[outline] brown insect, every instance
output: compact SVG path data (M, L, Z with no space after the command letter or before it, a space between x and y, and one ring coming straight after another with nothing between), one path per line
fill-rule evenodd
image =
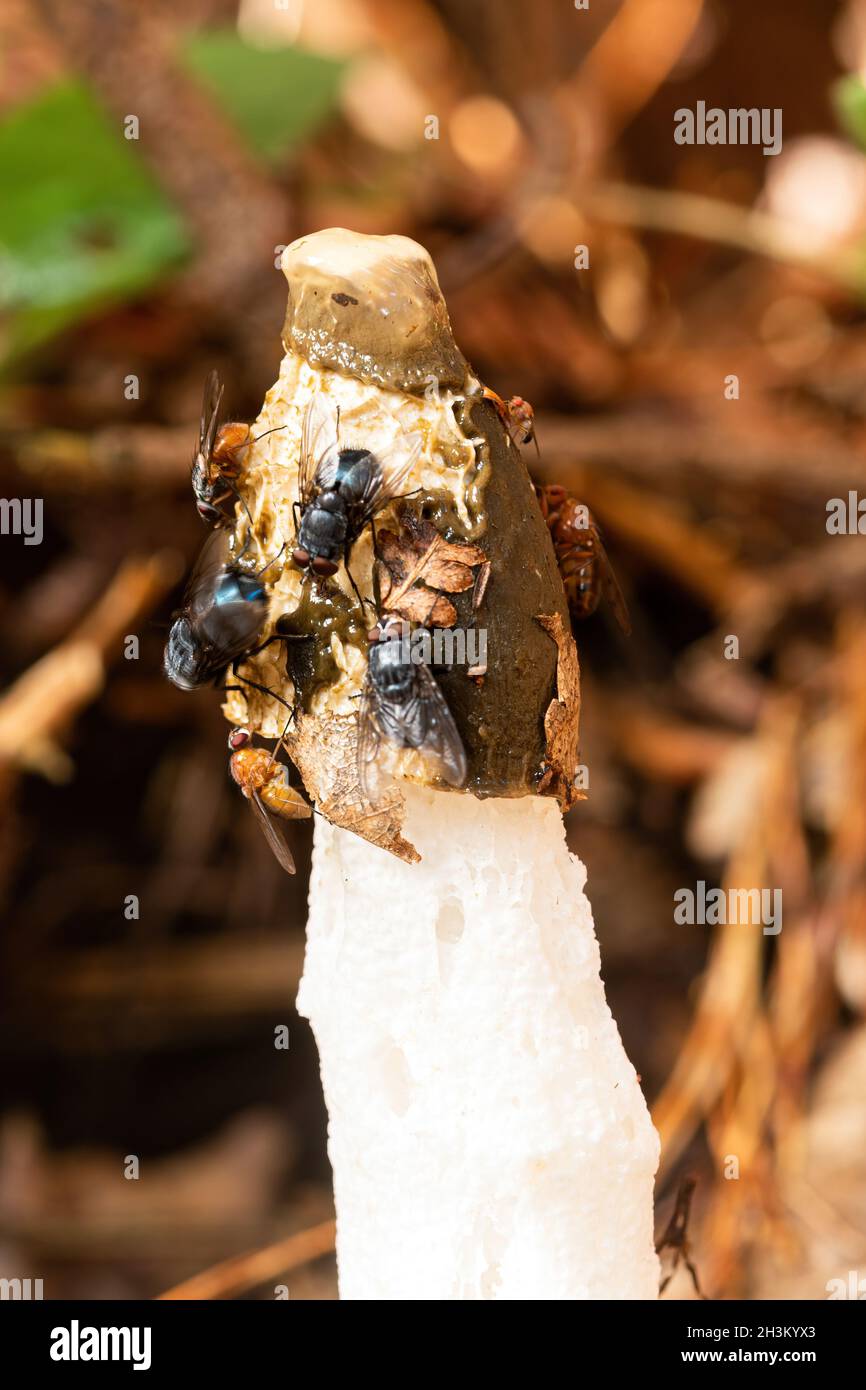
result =
M550 530L573 621L582 620L594 613L603 594L610 604L621 628L627 636L631 633L631 625L626 603L603 544L599 530L588 508L558 484L535 488L540 507Z
M659 1294L663 1293L671 1281L680 1263L684 1264L691 1277L695 1291L701 1299L707 1298L700 1286L698 1274L692 1258L688 1230L691 1205L697 1183L694 1177L686 1176L681 1182L676 1196L674 1210L664 1233L656 1246L656 1253L660 1255L666 1249L673 1250L673 1255L670 1270L660 1284Z
M278 746L272 752L252 746L252 734L247 728L236 728L229 733L230 769L232 776L249 802L259 824L277 860L287 873L295 874L294 858L276 821L306 819L312 815L312 809L297 790L289 785L289 768L275 760Z
M509 434L515 444L534 444L536 453L540 453L534 425L534 410L530 403L518 396L513 396L506 401L490 388L484 387L482 393L483 397L492 403Z
M214 526L228 524L232 518L225 505L239 499L237 484L251 432L248 425L236 422L219 425L219 411L225 387L217 371L213 369L208 376L204 391L198 443L192 467L191 481L199 515Z
M213 369L208 376L204 391L198 443L192 467L191 480L199 515L213 526L231 525L234 520L232 510L235 501L239 501L249 517L249 512L238 490L238 483L250 445L274 430L267 431L253 440L250 425L238 422L219 423L219 413L224 387L218 372Z

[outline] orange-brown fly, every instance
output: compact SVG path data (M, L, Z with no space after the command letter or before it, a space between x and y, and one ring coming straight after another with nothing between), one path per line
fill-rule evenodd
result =
M213 369L208 376L204 391L198 443L192 467L191 480L199 515L213 526L231 525L233 521L233 505L238 500L250 516L238 488L238 483L250 445L255 442L249 425L238 422L219 423L219 414L224 388L218 372Z
M572 618L580 621L595 612L602 595L608 600L620 626L627 636L632 630L626 603L603 544L599 530L588 508L558 484L536 487L539 504L550 531Z
M512 396L506 401L490 388L484 387L482 391L483 397L492 403L514 443L525 445L531 443L535 446L536 453L540 452L535 431L534 410L530 403L518 396Z
M313 810L297 790L289 785L289 768L276 760L279 742L272 752L252 746L252 735L247 728L236 728L229 733L230 769L233 778L248 801L268 843L281 866L290 874L295 874L294 860L278 822L310 818Z

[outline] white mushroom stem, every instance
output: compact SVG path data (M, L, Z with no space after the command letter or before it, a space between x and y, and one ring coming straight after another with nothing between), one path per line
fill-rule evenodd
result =
M583 892L585 869L566 847L560 812L551 798L484 800L407 786L407 833L424 858L412 866L348 832L317 819L305 969L297 1006L313 1025L321 1060L337 1208L340 1293L343 1299L655 1299L659 1267L653 1248L652 1190L659 1145L636 1077L605 999L590 908Z

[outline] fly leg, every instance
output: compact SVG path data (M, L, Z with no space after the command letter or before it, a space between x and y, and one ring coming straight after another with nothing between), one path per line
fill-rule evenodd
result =
M236 485L231 479L225 478L224 480L229 490L220 500L233 494L242 507L248 521L247 538L251 535L253 524L252 517L247 504ZM245 550L250 541L247 539L244 548ZM231 517L226 519L230 521Z
M295 707L283 697L271 689L241 674L237 668L237 663L233 663L231 669L233 678L243 683L239 685L226 685L220 688L225 693L235 692L246 693L244 687L249 687L281 703L289 712L292 719L295 715Z
M313 640L313 634L277 633L267 639L257 647L246 653L242 659L245 661L257 655L276 642L308 641Z
M312 638L312 634L275 634L255 648L235 660L231 665L232 676L244 684L221 687L226 692L236 691L245 694L243 686L250 687L282 704L290 713L290 722L295 718L297 707L297 700L292 704L272 689L241 674L239 666L260 653L276 642L306 641Z
M375 609L375 606L371 600L366 600L362 597L352 574L349 563L349 546L347 544L344 550L344 564L346 572L358 602L363 620L365 608L368 604ZM375 539L374 541L374 550L375 548Z
M284 542L276 556L265 564L262 569L257 572L254 577L259 578L273 565L279 560L286 548L286 543Z
M379 577L379 561L378 538L375 526L375 521L371 517L370 524L374 557L374 562L372 570L373 596L373 609L378 618L381 605L381 593Z

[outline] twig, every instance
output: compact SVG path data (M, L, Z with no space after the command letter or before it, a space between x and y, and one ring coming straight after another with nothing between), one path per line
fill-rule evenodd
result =
M686 236L728 246L804 270L830 280L858 298L863 296L866 287L860 255L849 251L817 252L811 249L801 227L764 212L742 208L730 203L702 195L609 181L590 187L582 195L581 206L588 215L607 222Z
M53 429L22 432L20 436L13 434L10 441L16 466L46 487L100 488L133 489L146 483L149 489L188 485L192 447L190 429L143 425L127 426L109 426L89 433Z
M714 771L722 759L740 742L737 735L665 715L629 697L619 698L607 691L598 712L623 761L647 778L676 785L686 785L700 781Z
M626 412L583 419L545 414L536 417L538 434L543 444L541 464L532 468L542 482L563 481L556 473L563 456L598 463L616 463L627 471L646 476L657 489L661 477L667 480L688 466L693 481L703 489L707 476L753 491L772 486L792 499L825 502L828 496L843 495L850 488L865 487L866 466L859 450L824 432L803 434L802 422L773 413L726 424L718 412L690 410L686 427L668 411Z
M623 538L631 548L673 576L687 589L701 598L720 616L736 606L765 599L766 583L740 565L730 548L660 495L589 469L576 472L573 468L567 476L568 484L614 533ZM547 467L544 472L552 477L555 470Z
M574 78L560 90L573 101L576 111L585 117L587 109L600 112L604 127L604 143L600 144L595 163L608 151L627 124L650 100L667 78L699 23L704 0L667 0L663 14L658 3L649 5L646 0L625 0L605 28Z
M713 1111L735 1071L739 1058L745 1053L762 1007L760 971L763 954L763 936L757 924L747 927L735 921L718 927L691 1027L683 1043L668 1081L653 1107L653 1119L663 1144L659 1174L667 1173L687 1145L702 1118ZM724 891L735 885L760 883L768 863L766 830L779 814L779 798L786 761L792 757L797 724L797 702L781 697L767 703L760 733L769 755L762 785L742 823L740 843L731 856L723 884Z
M296 1233L272 1245L224 1261L175 1286L158 1296L160 1301L195 1300L215 1299L241 1293L257 1286L269 1278L284 1274L331 1252L334 1248L336 1233L336 1221L328 1220L304 1231Z
M78 711L96 697L102 687L107 663L113 654L121 654L121 641L136 618L150 609L175 581L179 567L171 551L144 558L130 559L123 565L96 605L67 639L33 665L0 698L0 774L12 767L37 769L51 779L62 778L67 770L66 758L54 741Z

